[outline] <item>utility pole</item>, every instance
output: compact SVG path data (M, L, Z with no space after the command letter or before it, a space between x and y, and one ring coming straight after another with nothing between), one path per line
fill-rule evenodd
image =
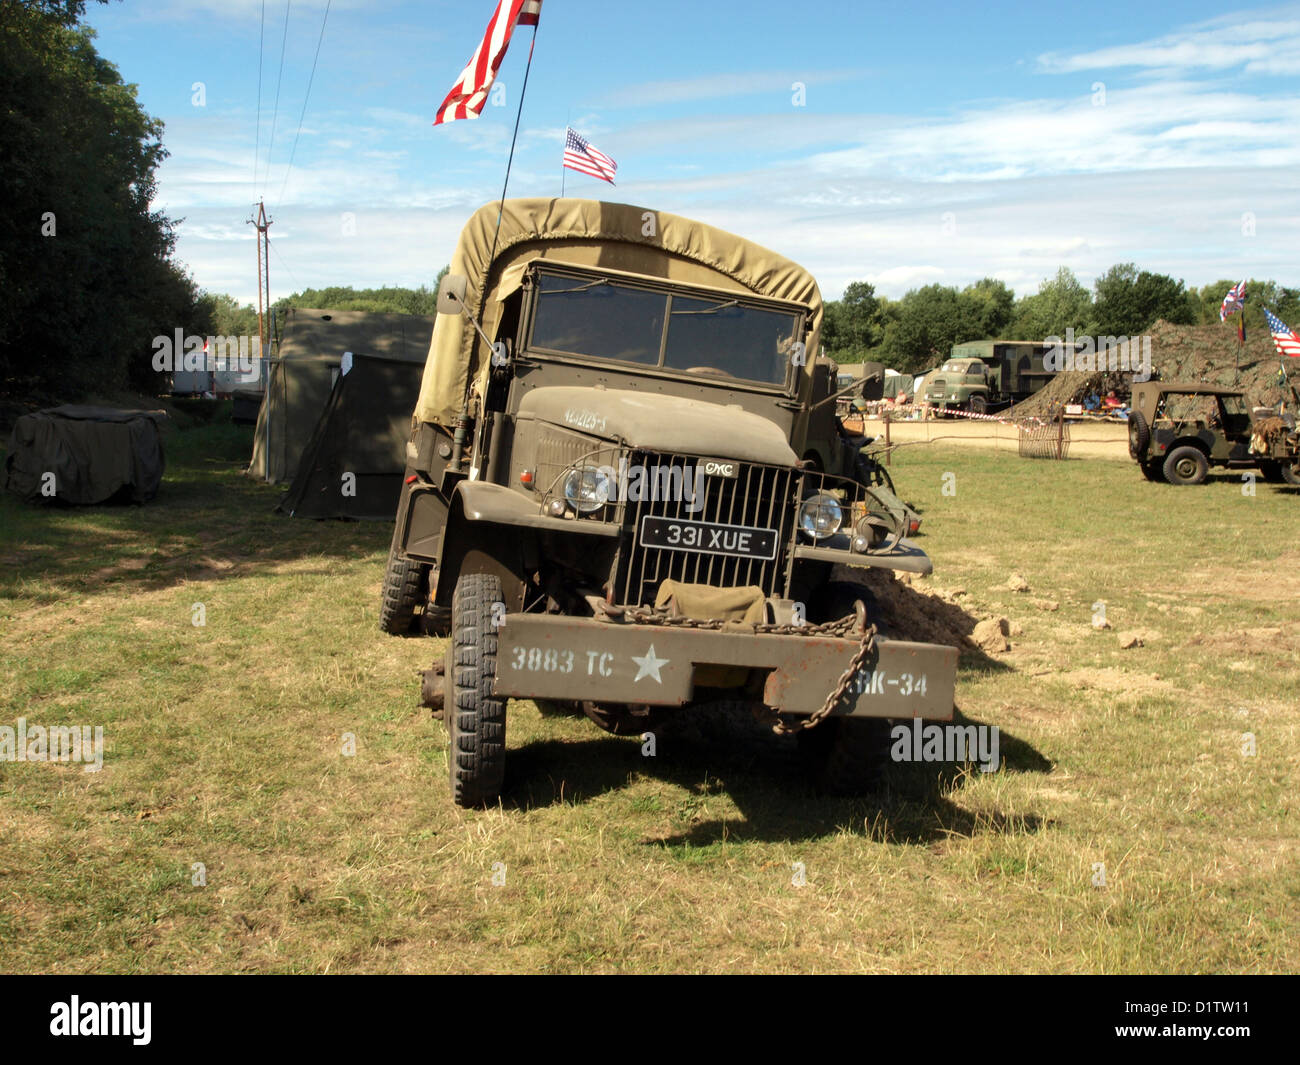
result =
M247 224L254 224L257 231L258 291L259 359L259 376L264 394L264 405L268 400L271 387L270 334L268 319L271 311L269 276L269 228L273 221L266 216L264 201L259 200L256 217L247 218ZM270 424L269 409L264 421L263 451L265 466L265 477L269 483L272 479Z
M270 345L270 339L267 322L270 311L269 258L269 228L273 221L267 217L263 201L259 201L257 215L246 220L248 224L252 224L257 228L258 294L259 345L261 357L265 358Z

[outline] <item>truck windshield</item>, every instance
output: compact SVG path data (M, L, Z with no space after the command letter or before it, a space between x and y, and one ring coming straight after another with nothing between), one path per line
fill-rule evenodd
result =
M771 385L784 385L796 351L800 316L795 313L742 304L738 298L689 296L636 287L609 279L586 280L569 276L540 273L530 347L591 356L678 371L734 378Z

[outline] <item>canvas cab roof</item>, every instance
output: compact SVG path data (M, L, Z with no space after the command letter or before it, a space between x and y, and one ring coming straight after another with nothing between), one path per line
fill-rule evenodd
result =
M489 203L475 212L464 227L450 263L450 272L468 278L465 304L488 336L495 339L502 320L502 304L516 288L528 263L540 259L632 274L795 303L807 309L810 330L806 341L809 352L816 352L822 316L822 301L815 279L803 268L775 252L723 230L668 213L630 205L569 198L531 198ZM490 356L472 324L462 315L438 315L428 353L415 417L450 428L463 407L472 379L480 384L487 371ZM809 357L804 373L810 375L813 359Z

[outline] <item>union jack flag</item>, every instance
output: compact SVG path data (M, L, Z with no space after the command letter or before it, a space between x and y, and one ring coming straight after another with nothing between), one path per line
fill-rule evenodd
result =
M1276 316L1265 308L1264 313L1268 322L1274 343L1280 355L1288 357L1300 357L1300 337Z
M1222 301L1220 312L1221 321L1224 321L1234 313L1244 308L1245 285L1244 279L1237 285L1230 289Z
M484 37L467 65L439 108L433 123L438 124L459 119L473 119L479 117L517 24L538 26L542 0L499 0Z

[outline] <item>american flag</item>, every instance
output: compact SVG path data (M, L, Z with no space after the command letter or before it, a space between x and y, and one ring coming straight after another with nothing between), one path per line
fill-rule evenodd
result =
M499 0L484 37L464 70L439 108L434 120L434 125L459 119L471 119L479 117L517 24L538 26L542 0Z
M617 162L594 148L582 137L570 128L566 128L566 140L563 161L563 167L575 170L614 184L613 179L617 170Z
M1244 308L1245 284L1244 280L1237 285L1230 289L1222 301L1220 312L1221 321L1224 321L1234 313Z
M1280 355L1290 357L1300 357L1300 337L1269 310L1263 309L1271 331L1273 340Z

